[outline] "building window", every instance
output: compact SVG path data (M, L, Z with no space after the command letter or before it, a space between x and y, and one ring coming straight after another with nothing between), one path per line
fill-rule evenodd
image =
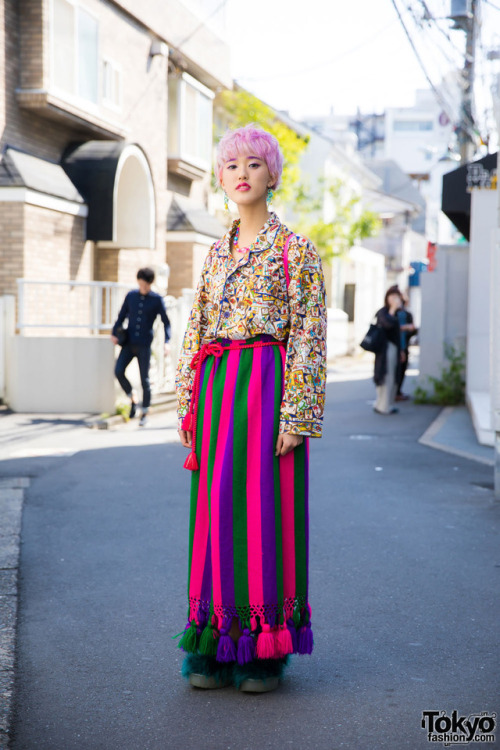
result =
M110 107L117 109L121 109L121 71L117 65L112 61L108 59L103 60L102 73L102 91L103 103Z
M68 94L79 97L93 103L97 104L98 100L98 22L96 18L76 2L69 0L52 0L52 70L51 79L54 86Z
M169 105L168 148L169 158L181 159L209 171L211 162L213 93L186 73L181 76L169 78Z
M393 127L393 131L404 132L412 132L433 131L433 120L394 120Z

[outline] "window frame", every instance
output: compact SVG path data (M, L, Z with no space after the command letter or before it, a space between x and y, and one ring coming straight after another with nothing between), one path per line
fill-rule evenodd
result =
M433 119L425 118L420 119L416 118L407 119L395 118L392 124L392 129L393 133L408 135L420 135L424 133L432 133L435 129L435 124ZM406 125L411 123L413 125L417 125L417 127L404 127ZM420 127L422 126L431 126L429 127ZM395 127L398 125L403 127Z
M122 112L123 106L123 67L113 58L109 56L103 56L101 59L101 67L100 65L101 73L100 75L101 79L101 89L100 87L101 101L103 106L116 112ZM106 78L104 68L106 64L111 65L114 74L118 72L119 78L119 82L118 103L106 97L104 88Z
M71 92L57 85L54 80L55 64L54 54L55 34L55 9L56 0L50 0L50 14L49 18L50 40L49 60L50 58L49 88L59 97L80 107L84 106L84 108L94 115L98 112L101 102L101 68L100 63L101 59L100 50L101 42L100 15L88 7L86 3L79 0L62 0L73 8L73 61L74 65L73 78L73 88ZM79 55L78 32L78 12L80 8L96 21L97 29L97 101L85 98L78 93L79 83Z
M175 78L175 89L177 98L176 109L171 116L176 117L175 130L176 138L175 149L175 153L171 152L171 145L168 146L168 154L169 158L179 158L207 172L211 170L211 155L210 151L213 120L213 101L216 95L210 89L189 74L185 72ZM186 109L186 87L189 86L199 94L207 99L211 106L211 121L209 131L209 136L207 140L208 146L206 156L190 153L186 146L187 137L187 133L186 129L183 125L186 119L185 115ZM196 140L198 140L198 133L196 133ZM198 112L198 102L196 108Z

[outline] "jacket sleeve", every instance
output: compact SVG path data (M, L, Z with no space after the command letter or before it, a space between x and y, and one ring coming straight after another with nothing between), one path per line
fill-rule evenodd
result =
M115 323L112 330L112 335L116 337L118 328L123 325L124 320L129 316L129 309L128 305L129 299L129 293L127 293Z
M397 317L392 315L388 311L386 307L382 308L376 313L377 323L379 325L386 330L392 330L397 328L399 326Z
M280 432L321 438L326 384L326 337L327 321L326 298L323 272L320 257L311 242L305 238L298 236L291 241L288 252L288 264L290 281L288 291L290 318L290 330L287 345L285 367L285 385L280 414Z
M182 421L189 408L194 379L194 371L191 367L191 359L201 347L207 327L207 319L205 314L208 298L208 278L212 251L210 250L205 261L195 296L194 302L188 322L179 358L176 375L176 383L178 423L180 429Z
M171 327L163 297L160 297L159 304L160 308L159 312L162 322L164 326L165 336L165 344L169 341L171 337Z

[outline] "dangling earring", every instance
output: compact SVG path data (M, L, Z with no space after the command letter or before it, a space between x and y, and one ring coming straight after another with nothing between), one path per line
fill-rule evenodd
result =
M229 209L229 201L227 193L224 190L224 207L227 212Z
M266 198L266 202L268 206L271 202L274 194L273 190L270 188L268 188Z

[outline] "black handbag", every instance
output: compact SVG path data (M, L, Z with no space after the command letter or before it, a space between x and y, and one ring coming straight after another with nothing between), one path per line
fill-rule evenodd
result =
M359 345L365 350L377 354L383 351L386 345L386 335L383 328L375 323L371 323L369 329L365 336Z
M116 333L116 337L118 341L118 345L122 347L124 347L128 342L128 328L126 328L122 326L120 326L119 328L118 326Z

